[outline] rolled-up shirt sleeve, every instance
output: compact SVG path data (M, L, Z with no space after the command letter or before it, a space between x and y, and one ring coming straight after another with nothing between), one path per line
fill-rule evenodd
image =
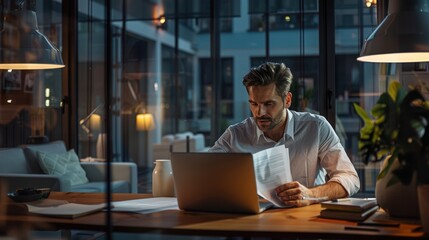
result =
M321 160L321 165L327 172L328 177L330 182L336 182L343 186L350 196L358 192L360 188L360 181L357 173L351 161L343 148L339 142L338 144L330 149Z
M336 133L332 127L326 119L322 118L324 120L320 122L319 138L320 136L319 157L321 166L326 170L329 181L334 182L341 184L348 193L349 197L350 196L357 193L360 187L360 182L359 177L353 164L344 149Z

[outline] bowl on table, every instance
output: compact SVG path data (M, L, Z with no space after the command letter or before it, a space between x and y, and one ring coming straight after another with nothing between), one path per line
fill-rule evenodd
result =
M9 192L7 196L15 202L30 202L45 199L49 197L51 191L50 188L20 188L22 189L18 189L14 192Z

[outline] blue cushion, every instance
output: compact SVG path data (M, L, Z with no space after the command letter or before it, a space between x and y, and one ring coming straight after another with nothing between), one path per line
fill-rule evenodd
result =
M44 173L54 175L61 176L68 181L70 181L70 185L72 186L87 183L89 182L85 172L81 166L79 159L74 150L73 149L65 153L54 153L37 151L37 155L39 164Z
M26 157L27 161L27 166L29 170L29 173L40 174L44 173L44 172L40 167L36 153L38 151L54 153L64 153L68 152L63 141L59 140L44 144L31 144L20 146L24 149L24 153Z

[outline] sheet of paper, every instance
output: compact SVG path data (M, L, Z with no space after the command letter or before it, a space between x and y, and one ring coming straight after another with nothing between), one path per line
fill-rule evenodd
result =
M29 212L35 214L47 215L57 217L73 218L99 211L106 207L106 204L102 203L103 204L85 204L69 203L59 205L51 206L44 206L42 207L30 204L26 204Z
M282 184L292 181L292 177L290 167L289 151L284 145L280 145L275 147L258 152L253 154L254 163L258 194L264 198L268 200L274 204L278 207L283 207L285 206L282 201L278 198L274 189Z
M173 197L158 197L154 198L148 198L122 201L112 202L113 206L112 211L132 212L144 214L161 211L166 210L179 210L177 200L177 198Z

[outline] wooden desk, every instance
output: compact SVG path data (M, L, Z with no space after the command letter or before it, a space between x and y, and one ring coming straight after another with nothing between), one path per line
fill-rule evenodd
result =
M282 238L331 238L378 239L421 238L424 234L420 231L413 231L420 226L418 220L406 219L389 219L388 215L382 211L377 212L368 221L392 221L400 223L400 227L366 227L371 230L346 230L345 227L353 227L358 225L354 222L318 218L321 208L319 203L308 207L285 209L273 209L257 215L250 215L188 212L173 210L169 210L147 214L122 213L112 212L113 231L136 233L154 232L164 234L175 234L217 236L236 236ZM105 212L100 212L74 219L66 219L28 215L0 215L0 222L6 223L6 226L15 226L19 224L31 225L31 229L74 229L103 231L105 224ZM50 199L63 199L70 202L83 203L103 203L106 197L102 194L86 193L51 193ZM149 197L147 194L113 194L113 201L126 200Z

